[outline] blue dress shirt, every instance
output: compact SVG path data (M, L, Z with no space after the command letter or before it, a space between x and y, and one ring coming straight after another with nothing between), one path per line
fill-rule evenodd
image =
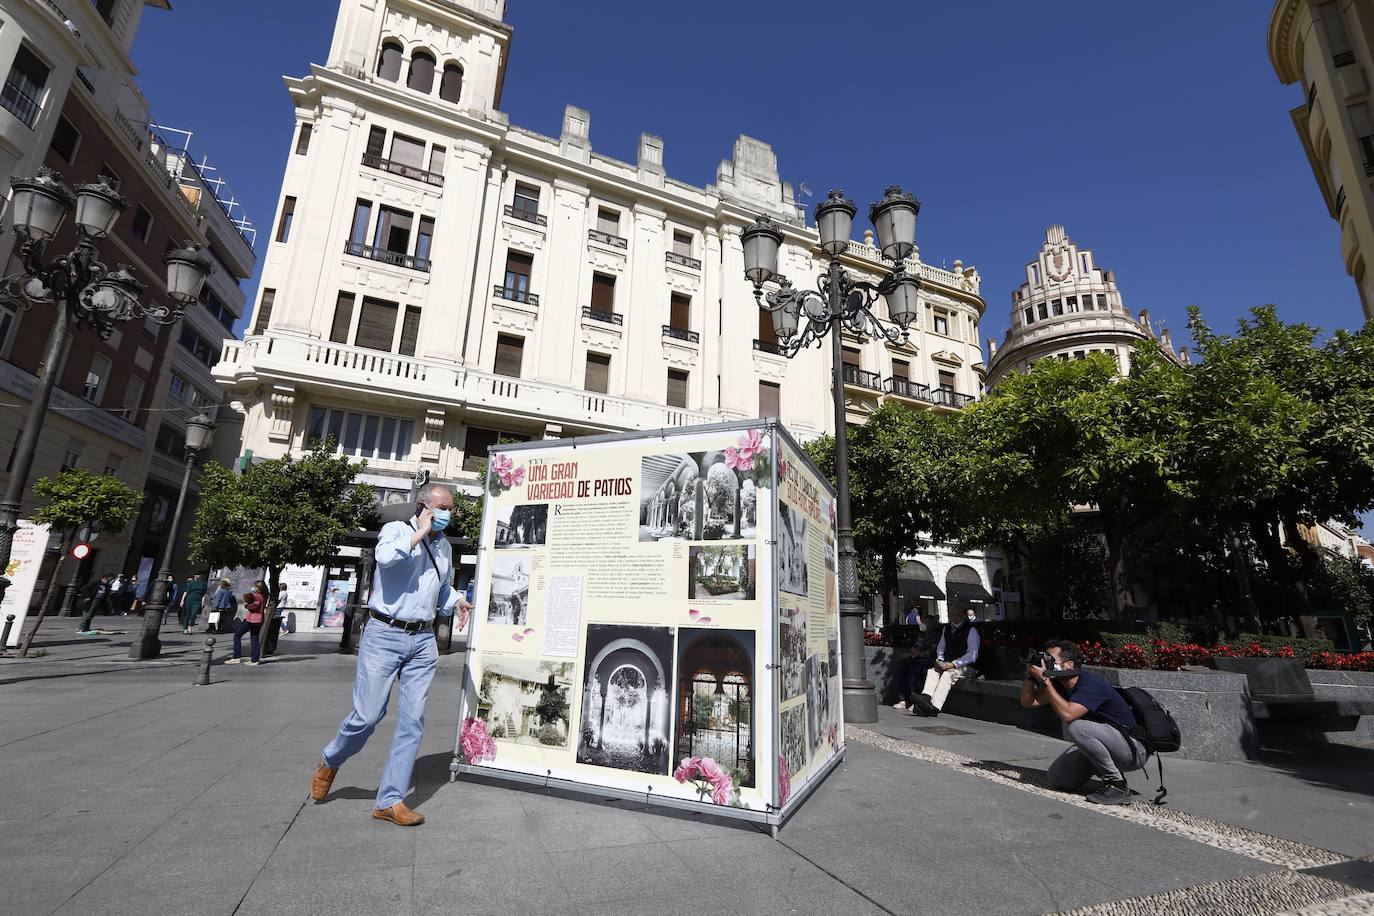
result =
M452 566L451 546L444 537L430 537L411 549L410 541L416 530L410 522L394 521L385 525L380 532L374 552L376 566L369 604L371 609L402 621L432 621L437 611L446 616L452 615L460 596L450 586Z

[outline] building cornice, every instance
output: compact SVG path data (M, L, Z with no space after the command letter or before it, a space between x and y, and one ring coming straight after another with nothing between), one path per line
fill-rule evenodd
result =
M1305 0L1277 0L1270 20L1268 32L1268 51L1270 60L1281 83L1287 85L1300 80L1302 76L1300 37L1297 33L1299 15L1306 5Z

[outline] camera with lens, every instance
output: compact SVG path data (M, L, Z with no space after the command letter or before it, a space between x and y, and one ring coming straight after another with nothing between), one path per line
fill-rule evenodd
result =
M1038 650L1028 650L1022 660L1029 666L1035 666L1043 668L1043 676L1050 679L1072 677L1078 673L1075 669L1067 668L1061 668L1059 660L1049 653Z

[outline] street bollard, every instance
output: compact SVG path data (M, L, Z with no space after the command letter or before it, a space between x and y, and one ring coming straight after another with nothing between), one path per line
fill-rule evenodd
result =
M192 686L206 686L210 684L210 677L209 673L215 641L214 637L207 637L205 647L202 651L202 658L198 674Z
M0 655L5 655L9 638L16 616L15 614L7 614L5 620L3 631L0 631Z

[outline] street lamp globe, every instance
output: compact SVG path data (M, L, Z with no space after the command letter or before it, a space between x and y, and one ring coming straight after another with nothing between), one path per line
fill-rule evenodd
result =
M13 223L16 232L33 241L43 243L53 238L65 217L76 202L71 192L61 181L57 173L43 168L35 178L11 178Z
M175 300L184 304L196 302L206 280L212 271L211 264L202 253L199 245L193 242L186 242L183 248L171 251L163 259L167 267L167 287L168 295Z
M917 277L909 275L904 272L897 272L893 274L894 285L885 293L889 318L905 331L917 318L919 281Z
M786 304L772 311L771 314L774 330L777 337L785 341L790 339L797 333L799 320L798 307L794 304Z
M877 233L880 249L884 257L897 261L904 259L914 251L915 227L920 205L913 195L902 191L899 186L889 186L885 191L884 198L870 206L870 219Z
M829 256L836 257L845 251L851 236L853 220L857 210L852 200L846 198L840 189L832 189L825 200L817 204L814 210L814 219L818 230L821 249Z
M79 229L90 238L104 238L111 230L115 222L128 204L109 183L107 178L102 177L97 183L78 185L76 189L75 221Z
M133 307L144 287L125 265L120 265L117 269L106 273L96 285L90 296L90 302L94 309L107 320L125 320L133 314Z
M745 269L745 275L757 288L778 274L778 254L783 238L782 233L766 215L760 215L741 235Z
M209 447L213 439L214 427L214 422L208 415L201 413L188 420L186 424L186 448L195 452L199 452Z

